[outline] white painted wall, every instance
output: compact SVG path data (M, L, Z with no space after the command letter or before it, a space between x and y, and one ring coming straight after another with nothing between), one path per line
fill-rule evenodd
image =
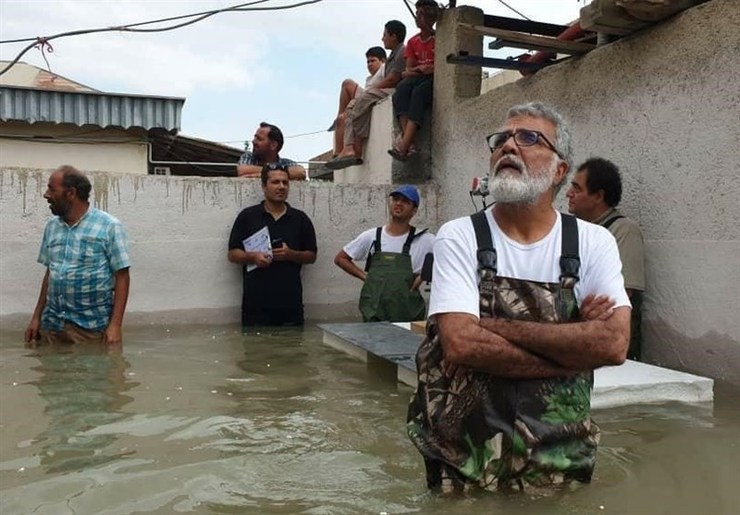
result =
M222 323L238 321L241 296L241 267L226 260L228 238L233 221L240 210L262 200L260 180L228 178L190 178L92 173L94 205L115 215L124 223L130 239L132 263L132 288L126 319L127 324L173 321ZM339 249L363 230L383 224L387 217L387 196L392 186L338 185L311 181L291 184L289 202L309 215L316 227L319 250L318 263L304 267L304 299L308 318L338 318L358 315L356 305L361 282L350 277L332 263ZM3 326L23 328L35 305L44 269L36 261L44 225L50 214L46 201L42 197L51 171L2 169L0 173L0 322ZM414 224L435 229L438 215L437 194L432 186L422 186L422 202Z
M392 183L391 176L392 158L387 152L393 145L393 110L391 97L386 97L373 107L370 132L364 153L363 164L334 172L334 182L339 184L348 183L381 184L388 184Z
M42 169L53 168L62 164L74 163L79 169L107 171L113 173L131 173L143 175L147 174L147 145L143 143L125 143L121 144L105 143L86 144L82 143L59 143L27 141L0 139L0 166L7 167L11 166Z
M738 165L740 158L740 13L737 0L712 0L634 35L479 96L481 75L475 67L453 66L438 59L435 74L433 177L444 193L440 221L467 214L468 180L488 170L489 153L483 137L498 128L510 106L530 101L543 101L555 106L570 120L574 136L576 164L593 155L612 159L622 168L624 187L622 210L641 225L646 243L647 288L644 309L644 346L646 357L653 362L740 384L740 224ZM475 8L445 11L437 31L437 56L465 50L479 56L482 46L480 38L455 28L458 20L480 24L482 13ZM561 193L559 207L566 207Z
M79 169L144 175L148 174L148 147L145 141L141 141L147 132L137 128L127 132L121 129L98 129L64 124L0 122L0 144L0 167L15 167L35 169L48 169L55 168L63 164L72 164Z

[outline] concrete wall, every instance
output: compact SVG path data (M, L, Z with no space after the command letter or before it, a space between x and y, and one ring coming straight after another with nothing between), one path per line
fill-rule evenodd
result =
M386 151L392 147L393 141L393 110L391 97L386 97L374 106L372 112L372 119L369 136L364 153L363 163L364 164L334 171L334 183L391 184L391 174L392 158Z
M449 65L439 58L435 72L435 85L433 177L440 185L444 201L440 203L442 220L469 214L467 185L471 177L487 173L489 154L483 136L498 129L509 106L529 101L542 100L557 107L572 122L577 163L592 155L612 159L622 168L625 187L622 209L641 224L646 242L647 286L644 314L645 354L650 361L740 384L740 228L738 224L740 184L736 176L740 153L740 9L736 0L714 0L677 15L659 25L480 96L480 72L477 68ZM438 26L436 55L443 56L463 49L480 56L482 48L481 37L455 29L456 22L482 23L482 12L472 8L447 11Z
M40 169L54 168L62 164L74 164L78 169L104 171L114 173L130 173L144 175L148 173L148 146L141 138L146 134L142 131L127 131L112 129L101 130L69 125L56 125L40 123L32 124L5 122L0 122L0 132L4 137L0 137L0 167L18 167Z
M132 289L126 317L127 325L171 321L222 323L238 321L241 292L241 268L226 261L227 241L233 221L240 210L262 200L262 189L259 180L223 178L189 178L92 173L94 205L111 213L123 222L130 238L132 262ZM315 182L291 183L289 203L309 214L317 231L319 254L317 263L304 267L304 299L308 318L337 318L358 315L356 307L360 283L333 265L333 258L340 248L364 229L380 225L387 219L387 196L392 186L343 185ZM5 327L24 328L35 305L44 269L36 261L44 225L50 214L46 201L42 198L51 170L0 169L0 323ZM439 215L436 191L432 186L421 187L423 201L414 222L417 226L434 228Z

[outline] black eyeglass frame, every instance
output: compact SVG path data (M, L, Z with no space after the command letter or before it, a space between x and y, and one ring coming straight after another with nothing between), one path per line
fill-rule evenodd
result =
M503 146L509 138L514 138L515 144L519 147L527 147L536 145L541 140L554 152L562 159L564 159L564 157L561 153L542 132L536 130L524 129L518 129L514 131L505 131L490 133L485 139L488 146L491 152L492 153ZM535 134L538 137L530 144L522 144L517 138L518 135L525 133ZM491 143L491 139L499 135L507 135L507 138L502 141L500 146L494 147Z

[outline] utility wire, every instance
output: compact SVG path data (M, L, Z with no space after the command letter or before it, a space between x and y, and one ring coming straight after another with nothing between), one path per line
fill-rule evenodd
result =
M412 9L408 1L409 0L402 0L405 6L413 18L417 17L416 16L415 12Z
M54 52L49 42L50 40L62 37L104 32L123 32L146 33L163 32L173 30L196 23L212 16L225 12L269 11L289 9L320 2L323 0L306 0L292 4L269 7L249 7L251 6L269 1L270 0L257 0L254 1L214 10L130 24L103 28L78 30L61 33L46 37L27 38L21 39L0 41L0 44L26 42L31 41L0 73L0 77L14 66L28 51L35 47L40 49L43 55L45 51ZM135 27L177 20L186 18L196 18L185 22L165 27L150 29L140 29Z
M502 0L498 0L498 2L528 21L532 21L532 20L519 11L514 8Z

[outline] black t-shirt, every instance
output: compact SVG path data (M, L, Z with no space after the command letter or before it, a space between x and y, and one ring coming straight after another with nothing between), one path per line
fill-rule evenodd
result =
M248 272L244 271L242 310L261 309L303 310L302 289L300 274L301 264L290 262L274 262L265 268L258 268ZM267 225L272 240L280 239L292 249L300 251L317 251L316 236L312 222L305 213L288 205L285 214L277 220L265 210L264 201L259 204L246 208L238 215L232 228L229 243L229 249L243 249L242 241Z

